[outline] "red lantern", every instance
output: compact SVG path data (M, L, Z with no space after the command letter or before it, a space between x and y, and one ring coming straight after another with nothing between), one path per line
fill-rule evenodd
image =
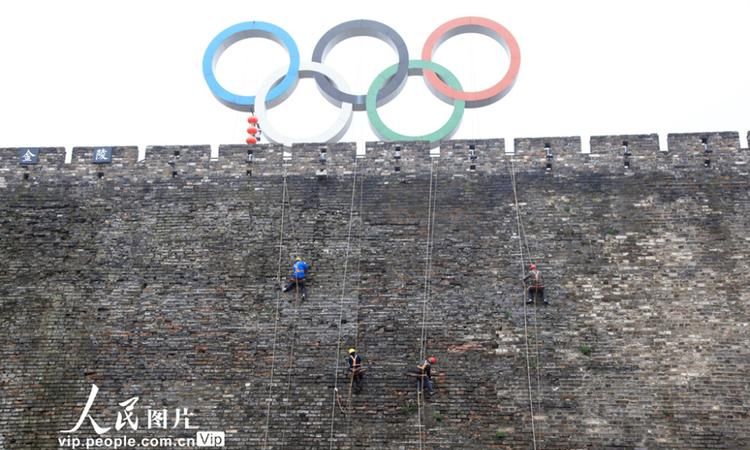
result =
M247 129L247 133L254 136L255 135L256 135L258 130L257 129L256 127L250 127L248 128Z
M252 145L257 143L257 139L256 138L251 136L246 139L246 143L249 145Z
M251 124L256 124L258 121L257 117L253 116L251 116L246 120Z

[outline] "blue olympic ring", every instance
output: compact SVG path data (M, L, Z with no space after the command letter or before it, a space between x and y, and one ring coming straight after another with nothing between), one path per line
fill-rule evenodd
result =
M290 60L289 67L284 78L270 90L267 101L271 102L281 97L293 87L298 80L298 71L300 64L299 51L295 42L287 32L274 24L254 21L237 24L226 29L217 35L210 43L204 54L202 66L204 77L215 97L223 104L233 109L249 112L253 111L255 100L255 95L246 96L235 94L222 87L218 82L214 73L215 66L222 53L230 46L240 40L253 37L259 37L272 40L280 44L287 50Z

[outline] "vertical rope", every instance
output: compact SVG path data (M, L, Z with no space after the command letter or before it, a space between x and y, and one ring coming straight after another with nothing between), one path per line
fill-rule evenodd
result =
M291 396L292 376L295 358L295 346L297 338L297 324L299 320L299 287L297 286L297 290L296 299L294 307L294 314L292 318L292 326L293 332L291 333L292 339L288 356L287 375L286 400L283 405L283 416L288 417L289 403ZM282 427L282 436L281 447L282 449L286 447L286 443L287 427Z
M422 319L420 343L420 363L426 358L426 326L427 306L430 296L431 279L432 243L434 232L435 206L436 206L437 173L434 169L436 163L431 160L430 171L430 181L428 203L428 222L425 267L424 294L422 309ZM418 420L419 444L419 449L421 450L424 444L423 427L424 420L423 394L425 381L424 377L418 385L417 394ZM434 177L435 192L433 194L433 171Z
M281 289L278 289L277 294L275 309L274 328L274 332L272 348L272 355L271 368L268 391L266 414L266 422L263 443L263 450L267 449L270 421L271 405L273 401L272 397L274 376L275 372L275 355L277 344L278 328L280 308ZM283 176L282 201L281 220L279 234L279 250L278 259L277 282L280 288L281 282L281 267L283 247L284 216L287 191L287 176L286 169L284 169Z
M343 277L341 285L341 292L339 304L338 334L335 358L335 372L334 387L332 395L331 422L329 441L329 449L332 449L334 440L335 410L338 393L338 376L340 368L340 361L342 326L344 307L344 300L346 289L346 280L348 269L348 262L350 249L351 235L353 220L355 198L357 175L357 161L355 156L355 161L353 175L353 179L347 237L347 241L343 271Z
M533 323L534 343L536 358L536 368L535 368L537 387L537 414L543 414L542 409L541 382L540 372L541 360L539 347L538 330L538 323L536 311L535 311ZM527 237L523 220L520 220L520 236L526 249L527 258L529 262L537 262L537 259L534 257L535 253L532 253ZM539 440L542 441L541 432L541 428L539 431ZM518 204L517 209L520 215L520 204ZM534 298L534 304L536 307L536 292Z
M358 275L356 283L356 291L357 305L355 311L355 320L354 347L359 354L359 301L361 286L361 270L362 248L362 240L364 232L363 217L363 203L364 181L364 177L360 177L359 198L358 214L359 216L358 227L357 246L360 250L357 259L355 271ZM352 401L353 378L350 379L347 401L347 407L351 409ZM351 434L351 419L352 415L351 412L347 417L347 435Z
M529 400L529 407L530 411L533 445L534 450L537 450L535 423L531 381L529 348L526 297L526 292L523 293L524 317L524 327L527 376ZM516 210L516 217L517 227L519 234L519 244L520 258L522 278L525 277L525 268L523 255L524 253L523 242L521 238L521 221L516 187L515 172L513 161L513 157L511 157L511 179Z
M300 289L299 284L295 282L295 299L293 303L294 310L291 322L291 342L288 357L286 395L282 415L288 418L289 405L291 397L292 381L292 377L295 360L295 347L297 340L297 334L298 332L297 325L299 321L300 307ZM288 428L283 426L282 430L281 445L282 449L286 448L286 439ZM301 257L300 244L300 238L295 238L295 255ZM287 187L287 193L291 209L291 197ZM282 151L282 166L284 163Z

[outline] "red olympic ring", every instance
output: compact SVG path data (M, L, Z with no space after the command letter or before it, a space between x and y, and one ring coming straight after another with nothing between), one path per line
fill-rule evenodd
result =
M431 61L434 51L444 42L450 38L459 34L470 33L478 33L483 34L494 39L504 47L510 56L509 68L503 78L496 84L486 89L478 91L461 91L452 88L439 78L435 72L424 69L424 78L430 88L451 100L466 100L466 107L475 107L487 105L500 99L513 87L519 71L521 58L519 45L512 34L504 27L498 23L482 17L462 17L446 22L431 33L424 45L421 59L425 61Z

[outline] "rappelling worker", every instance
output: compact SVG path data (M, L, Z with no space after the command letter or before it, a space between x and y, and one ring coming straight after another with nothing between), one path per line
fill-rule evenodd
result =
M282 291L287 292L295 288L300 295L302 300L305 300L306 294L305 281L309 266L300 256L297 256L292 267L292 271L287 284Z
M538 269L536 264L532 263L529 267L529 273L523 278L524 283L529 283L527 290L527 299L526 303L529 304L533 303L538 293L545 305L549 304L544 294L544 287L542 275Z
M355 393L359 393L362 389L362 385L364 369L362 365L362 358L357 353L356 348L349 348L347 357L348 369L351 378L353 390Z
M431 366L437 363L437 360L433 355L425 360L420 364L417 365L417 370L416 374L417 378L417 389L422 392L426 389L428 394L431 396L434 394L433 383L431 377Z

